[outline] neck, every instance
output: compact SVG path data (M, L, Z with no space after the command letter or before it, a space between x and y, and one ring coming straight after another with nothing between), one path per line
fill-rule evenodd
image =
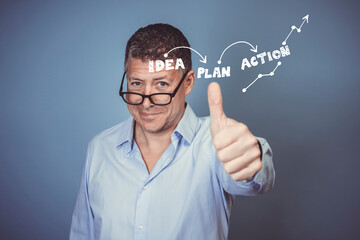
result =
M175 128L170 128L166 130L159 132L153 133L144 131L139 125L135 123L135 129L134 134L135 140L138 144L138 145L150 147L164 146L168 146L171 142L171 135Z
M150 132L144 131L144 130L140 125L135 122L134 131L134 136L135 140L139 146L145 147L151 149L161 149L165 147L165 149L170 145L171 141L171 135L174 131L177 125L180 121L183 116L185 111L185 107L184 107L181 115L179 115L179 118L174 126L171 127L158 132Z

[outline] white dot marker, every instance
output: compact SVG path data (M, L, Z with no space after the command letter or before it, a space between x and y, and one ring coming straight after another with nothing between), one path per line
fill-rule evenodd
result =
M301 29L297 29L297 32L300 33L301 31Z
M277 64L279 66L282 64L280 60Z
M245 93L247 89L245 88L243 88L242 91L243 92Z
M262 78L263 76L264 75L260 74L259 73L258 78Z
M168 56L167 52L166 54L165 52L164 57L167 58Z
M297 27L293 25L291 28L293 30Z
M273 76L274 74L274 72L270 72L270 76Z
M219 60L216 62L219 64L221 64L221 61Z
M284 41L283 40L282 45L286 45L286 41Z

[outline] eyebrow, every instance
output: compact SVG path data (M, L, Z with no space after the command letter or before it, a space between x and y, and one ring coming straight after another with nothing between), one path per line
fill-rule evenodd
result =
M166 79L170 79L165 76L161 76L159 77L152 79L155 80L159 80Z
M139 78L133 77L129 77L128 80L135 80L140 81L144 81L144 80Z
M151 79L155 81L160 80L167 79L172 81L172 78L169 78L165 75L163 76L158 77ZM145 80L135 77L130 77L129 80L132 80L143 81Z

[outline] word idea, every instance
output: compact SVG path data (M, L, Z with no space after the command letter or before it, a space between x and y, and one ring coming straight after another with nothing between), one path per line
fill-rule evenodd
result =
M174 65L174 59L166 59L165 62L161 60L156 60L155 63L155 69L154 66L154 61L149 61L149 72L152 72L157 71L155 72L162 71L165 67L165 70L171 70L175 69L176 70L180 68L185 69L184 63L183 62L181 58L177 58L176 60L175 67Z

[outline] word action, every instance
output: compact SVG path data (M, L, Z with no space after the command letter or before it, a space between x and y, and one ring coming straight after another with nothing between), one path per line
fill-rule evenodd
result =
M288 45L284 46L286 47L280 47L280 50L275 50L271 53L272 52L264 52L250 58L250 62L247 58L244 58L242 61L241 69L244 70L246 66L247 67L249 68L253 66L253 67L258 65L259 63L257 59L257 58L260 59L261 64L263 64L265 63L266 55L268 61L271 61L279 59L281 57L285 57L289 55L290 55L290 51Z

